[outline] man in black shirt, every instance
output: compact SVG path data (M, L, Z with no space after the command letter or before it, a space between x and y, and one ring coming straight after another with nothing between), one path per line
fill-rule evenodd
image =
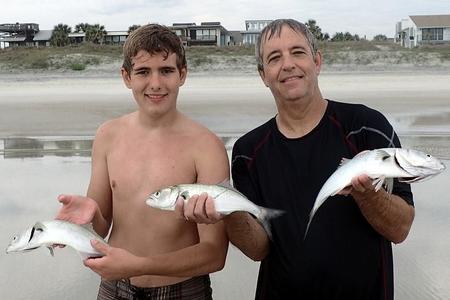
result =
M181 202L177 211L192 220L202 223L213 223L223 219L231 242L251 259L262 260L255 299L393 299L393 267L391 242L400 243L407 237L414 218L413 200L409 185L395 181L393 193L389 194L383 189L375 193L370 177L363 175L353 178L351 186L338 195L329 198L316 213L305 240L304 235L313 203L322 185L338 166L342 158L351 158L363 150L388 147L400 147L400 142L392 127L382 114L363 105L341 103L323 98L318 85L318 81L322 60L313 36L304 25L294 20L274 20L263 30L256 46L259 73L266 86L270 88L277 106L278 114L266 123L243 136L234 145L232 159L232 174L235 187L256 204L285 211L284 215L271 221L272 237L270 241L261 225L247 213L237 212L225 217L218 215L213 208L212 201L205 194L191 198L182 211Z

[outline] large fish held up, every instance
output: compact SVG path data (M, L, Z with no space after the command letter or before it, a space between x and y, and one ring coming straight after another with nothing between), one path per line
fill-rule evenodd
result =
M6 250L6 253L23 252L30 251L38 248L44 246L48 248L52 256L54 245L66 245L76 250L83 259L104 256L91 246L90 240L96 240L102 243L107 244L98 234L94 232L91 225L79 225L65 221L59 220L48 221L38 222L33 226L27 229L20 234L13 237L13 238Z
M215 210L220 214L227 215L236 211L245 211L250 213L256 217L263 226L270 239L271 237L271 233L269 219L277 217L283 213L283 211L274 209L266 208L256 205L252 202L244 195L233 188L228 184L209 185L203 184L181 184L179 185L169 186L151 194L147 200L146 198L146 204L152 207L164 210L174 210L178 198L182 197L186 203L190 197L196 194L199 195L204 192L213 198Z
M323 204L328 197L335 195L351 184L352 178L366 173L372 179L376 192L384 185L387 192L391 194L393 186L393 179L396 178L401 182L411 183L424 181L442 172L445 168L444 164L434 157L418 150L398 148L380 148L382 149L368 150L359 153L352 159L343 159L340 166L328 179L324 184L315 200L312 210L311 209L309 220L305 234L305 238L312 220L319 207Z

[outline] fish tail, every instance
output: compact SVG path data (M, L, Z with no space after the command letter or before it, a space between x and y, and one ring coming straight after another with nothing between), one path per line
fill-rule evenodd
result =
M304 235L303 240L305 240L309 229L310 225L312 221L313 214L311 214L308 221Z
M265 230L270 240L272 240L272 235L270 223L270 220L277 217L281 216L285 212L283 210L273 209L268 208L260 207L260 213L257 217L261 224Z

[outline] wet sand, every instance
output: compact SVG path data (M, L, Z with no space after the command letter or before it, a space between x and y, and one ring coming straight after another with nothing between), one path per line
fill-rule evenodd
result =
M17 136L79 135L92 136L99 125L106 120L134 110L135 104L131 94L118 77L98 78L67 77L60 76L42 79L37 75L20 75L19 80L10 80L0 77L0 137ZM363 103L384 113L399 133L408 132L450 132L450 71L448 72L426 72L418 74L401 72L347 73L324 73L319 77L321 89L324 97L345 102ZM270 92L262 83L258 76L210 76L190 75L179 95L179 108L188 115L220 134L245 132L260 124L275 114L275 107Z
M8 138L37 136L54 148L54 136L85 139L93 136L98 125L106 120L134 110L135 106L130 91L126 89L119 78L107 77L52 76L44 78L34 75L19 74L16 78L0 76L0 154L0 190L2 194L0 205L0 243L5 246L13 233L37 220L52 218L58 206L56 196L62 192L84 194L89 178L90 163L89 152L75 153L59 156L58 152L36 157L7 156L1 150L7 148ZM364 103L383 112L403 137L402 141L415 148L428 148L447 160L450 156L450 73L440 72L419 73L393 72L359 73L322 73L319 79L324 97L340 101ZM449 299L450 290L446 284L450 278L447 270L450 241L446 236L449 209L445 189L450 176L448 172L434 180L413 186L417 201L417 216L410 236L405 243L394 247L396 288L397 299ZM270 92L257 76L206 76L194 75L189 77L179 96L179 106L182 111L224 137L236 137L262 123L275 114L275 108ZM61 249L53 259L45 254L46 248L31 253L8 256L0 254L0 285L0 291L12 299L95 299L99 277L83 267L75 253L69 249ZM231 246L225 269L212 275L215 299L253 299L258 266ZM90 142L73 144L62 141L58 147L89 148ZM427 138L419 138L414 135L419 134Z

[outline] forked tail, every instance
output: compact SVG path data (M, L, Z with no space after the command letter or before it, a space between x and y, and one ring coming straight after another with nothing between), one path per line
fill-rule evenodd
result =
M283 210L273 209L262 207L260 207L261 212L260 213L257 217L259 221L262 225L266 232L270 240L272 240L272 234L271 230L270 221L272 219L280 216L285 213Z

